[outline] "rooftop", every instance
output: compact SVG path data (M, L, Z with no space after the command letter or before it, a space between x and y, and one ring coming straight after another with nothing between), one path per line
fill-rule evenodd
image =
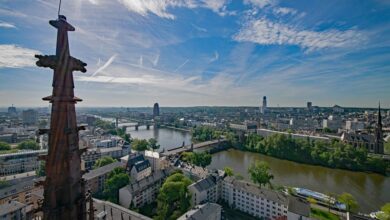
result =
M271 190L258 187L258 186L248 182L240 180L237 180L233 177L225 177L224 181L233 184L234 188L234 189L243 191L251 193L267 199L282 205L287 206L288 206L288 196L284 194Z
M144 161L139 161L135 163L134 167L138 173L139 172L140 172L150 167L150 164L148 160L142 160Z
M24 207L26 207L26 205L17 201L10 201L10 202L0 205L0 216L3 216L16 211L23 208Z
M222 208L221 206L215 203L207 203L205 204L196 206L192 209L183 214L182 216L177 219L180 220L185 220L189 219L194 220L203 220L210 219L212 215L216 213L217 212L221 212Z
M196 182L190 185L189 187L193 187L199 191L199 192L207 190L215 186L216 184L215 178L213 176L209 176Z
M138 213L122 207L116 204L106 201L102 201L97 199L93 199L94 207L96 209L95 214L96 217L101 217L101 219L111 220L122 219L128 219L147 220L152 220L152 219L146 216L142 215Z
M87 173L83 175L83 178L87 180L92 179L99 176L103 175L110 172L115 168L117 167L121 167L124 165L120 162L115 162L98 168L93 170L91 170Z

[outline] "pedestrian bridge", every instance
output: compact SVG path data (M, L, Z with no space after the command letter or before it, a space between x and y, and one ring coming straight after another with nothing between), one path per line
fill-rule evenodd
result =
M218 147L218 146L227 142L227 139L223 138L223 139L212 140L199 143L193 144L187 146L183 146L167 150L161 153L164 156L170 156L182 153L182 152L186 152L191 151L195 149L199 149L212 146Z

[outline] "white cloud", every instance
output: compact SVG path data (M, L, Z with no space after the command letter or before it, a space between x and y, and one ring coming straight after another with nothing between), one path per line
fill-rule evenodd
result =
M274 14L279 15L286 15L290 14L293 15L297 14L297 10L296 10L292 8L282 7L278 7L273 9Z
M122 4L130 11L137 13L143 16L147 16L149 13L154 14L162 18L175 19L174 15L168 12L168 8L180 8L178 7L187 8L204 8L209 9L218 14L222 16L233 13L226 10L226 5L228 0L117 0Z
M106 63L95 71L91 76L92 77L96 76L97 74L101 72L109 66L110 66L112 62L113 62L117 55L115 53L114 55L110 57ZM99 62L100 64L100 60L99 58Z
M214 57L211 58L209 62L211 63L218 60L219 58L219 53L216 51L214 51Z
M244 0L244 3L247 4L251 4L260 8L263 8L267 6L276 4L276 0Z
M10 23L0 21L0 28L16 28L16 26Z
M174 71L175 72L176 72L182 68L183 66L189 62L189 59L187 59L187 60L177 67Z
M42 53L36 50L25 48L14 45L11 45L3 44L1 45L0 46L0 68L15 68L28 67L35 66L35 62L38 60L33 56L36 54L40 54Z
M156 66L158 64L160 56L160 54L158 53L155 58L155 59L152 60L153 67L154 66Z
M365 38L363 33L353 29L342 31L334 29L330 29L322 31L300 30L291 26L279 23L275 23L264 18L263 19L248 21L237 34L233 36L233 39L240 42L246 41L266 45L296 45L304 49L308 52L315 50L326 48L337 48L355 45L360 42Z

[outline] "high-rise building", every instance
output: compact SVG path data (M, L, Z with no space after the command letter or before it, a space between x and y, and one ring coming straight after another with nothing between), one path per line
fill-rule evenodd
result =
M15 116L17 113L16 107L14 107L13 105L10 107L8 107L8 114L11 116Z
M375 153L382 154L384 153L384 142L383 138L382 123L381 110L380 105L379 103L378 112L377 121L377 125L375 131Z
M263 96L262 107L261 105L260 112L264 114L267 110L267 100L266 96Z
M153 109L153 117L159 116L160 114L159 104L157 103L155 103Z
M28 125L33 125L37 124L38 120L38 112L32 109L27 109L29 110L24 110L22 114L23 122L23 124Z
M312 109L312 102L307 102L307 109L310 110Z

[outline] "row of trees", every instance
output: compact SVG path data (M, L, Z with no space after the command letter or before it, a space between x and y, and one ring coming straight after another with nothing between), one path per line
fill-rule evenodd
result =
M141 139L133 139L132 144L132 149L136 150L137 151L142 151L152 149L153 151L159 149L160 147L160 146L155 138L150 138L149 140Z
M191 130L193 140L196 141L202 142L216 139L220 137L222 133L222 132L207 126L199 126L201 127L196 127Z
M131 142L130 138L130 134L126 133L126 130L122 128L115 128L117 129L112 129L108 130L108 133L112 134L110 135L115 135L119 136L125 140L125 141L130 142Z
M277 134L264 138L255 134L250 134L245 140L242 149L254 152L258 152L264 154L284 159L305 163L326 166L326 167L346 169L360 171L369 171L379 173L385 175L390 164L380 158L373 157L369 157L367 150L363 147L358 147L356 148L344 143L334 140L333 139L330 143L322 141L311 141L309 138L305 139L294 139L289 135Z
M17 145L17 149L22 150L39 150L40 148L39 144L33 140L27 140L22 142ZM7 151L11 150L11 145L5 142L0 142L0 151Z
M210 164L212 160L212 158L211 154L204 152L196 153L198 152L183 152L182 155L182 160L184 161L195 165L204 168Z

